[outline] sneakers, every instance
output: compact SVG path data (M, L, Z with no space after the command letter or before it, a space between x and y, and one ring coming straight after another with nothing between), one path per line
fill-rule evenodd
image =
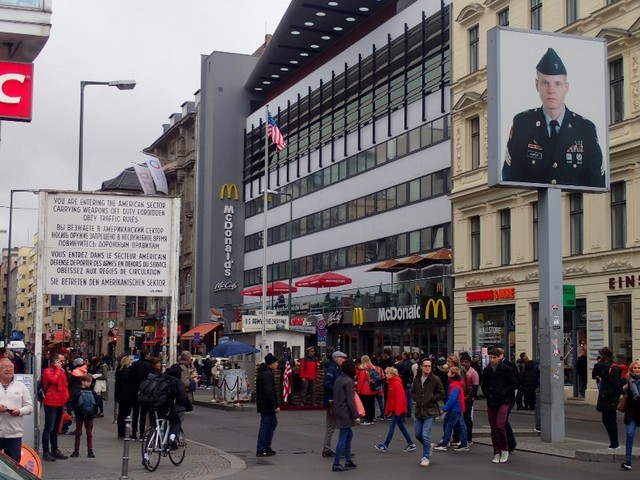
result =
M621 469L626 470L631 470L632 468L631 464L629 464L625 462L624 461L621 465Z
M52 462L56 461L56 458L49 452L44 452L42 456L42 460L45 461Z
M455 447L457 447L461 445L461 442L457 441L459 442L452 442L451 441L450 446Z
M378 444L374 446L378 451L386 452L384 453L388 452L388 448L386 445L382 444Z
M351 461L347 461L346 463L345 461L345 468L348 469L353 469L357 468L357 465Z
M385 421L386 420L386 416L382 415L378 416L377 419L381 421Z
M94 454L93 450L89 450L87 456L90 458L95 458L95 454Z
M333 465L332 466L332 471L335 472L340 472L347 471L347 468L346 468L340 464L335 464Z
M534 432L539 433L541 433L541 428L536 426L535 428L534 426Z
M500 460L501 454L495 454L492 460L492 463L500 463Z
M499 458L499 463L506 463L508 460L509 456L509 452L507 451L501 451Z
M322 452L322 457L325 458L331 458L335 456L335 452L331 450L326 450Z
M448 449L448 444L441 442L440 442L433 447L434 450L439 451L447 451Z
M73 451L73 452L70 456L70 458L78 458L79 456L79 452L77 451Z
M416 449L416 445L414 444L410 444L406 446L402 451L406 453L415 451Z
M430 463L430 460L426 457L422 457L421 461L420 462L420 466L423 467L428 467Z
M58 449L52 451L52 454L55 459L59 459L61 460L68 459L69 457L65 455Z
M455 446L454 451L462 452L466 452L469 451L469 447L467 446L460 445L456 447Z
M369 425L373 425L373 422L365 421L364 421L359 424L361 425L367 426Z

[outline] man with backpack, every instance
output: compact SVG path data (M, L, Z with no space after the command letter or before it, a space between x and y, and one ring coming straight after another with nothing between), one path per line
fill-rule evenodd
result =
M141 384L153 370L153 366L150 360L150 354L148 350L140 350L140 359L133 363L130 369L129 376L131 384L131 392L138 392ZM146 424L147 410L145 407L141 407L138 402L135 396L132 400L132 415L131 438L135 440L138 436L138 426L141 439L144 434Z
M597 411L601 412L602 422L609 436L609 449L614 450L619 448L618 433L616 411L619 398L623 391L622 386L621 372L619 367L613 363L613 353L607 346L598 351L603 360L594 369L594 376L598 384L598 398L596 407Z

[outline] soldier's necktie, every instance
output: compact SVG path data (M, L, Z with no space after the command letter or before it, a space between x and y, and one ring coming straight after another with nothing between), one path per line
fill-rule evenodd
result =
M552 144L555 144L556 141L558 136L557 127L559 127L559 123L555 120L551 120L549 124L550 128L550 139Z

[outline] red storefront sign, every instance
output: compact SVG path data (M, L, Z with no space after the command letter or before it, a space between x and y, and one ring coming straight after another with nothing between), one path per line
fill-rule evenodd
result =
M467 292L466 297L468 302L480 302L484 301L507 300L505 299L511 300L515 299L515 288L505 288L501 289L496 289L479 291L471 292Z
M32 115L33 63L24 63L8 62L2 61L0 64L0 119L20 121L31 121Z

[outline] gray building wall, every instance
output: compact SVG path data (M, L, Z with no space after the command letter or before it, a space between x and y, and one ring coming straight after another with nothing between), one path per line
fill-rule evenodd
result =
M257 61L257 57L213 51L212 55L202 57L201 86L198 119L199 149L196 170L196 212L194 278L194 317L196 325L208 321L211 308L221 313L229 320L233 320L233 307L242 303L244 238L244 205L242 181L244 157L244 131L245 121L250 112L250 102L253 97L243 86ZM237 186L237 201L234 189L223 189L224 184Z

